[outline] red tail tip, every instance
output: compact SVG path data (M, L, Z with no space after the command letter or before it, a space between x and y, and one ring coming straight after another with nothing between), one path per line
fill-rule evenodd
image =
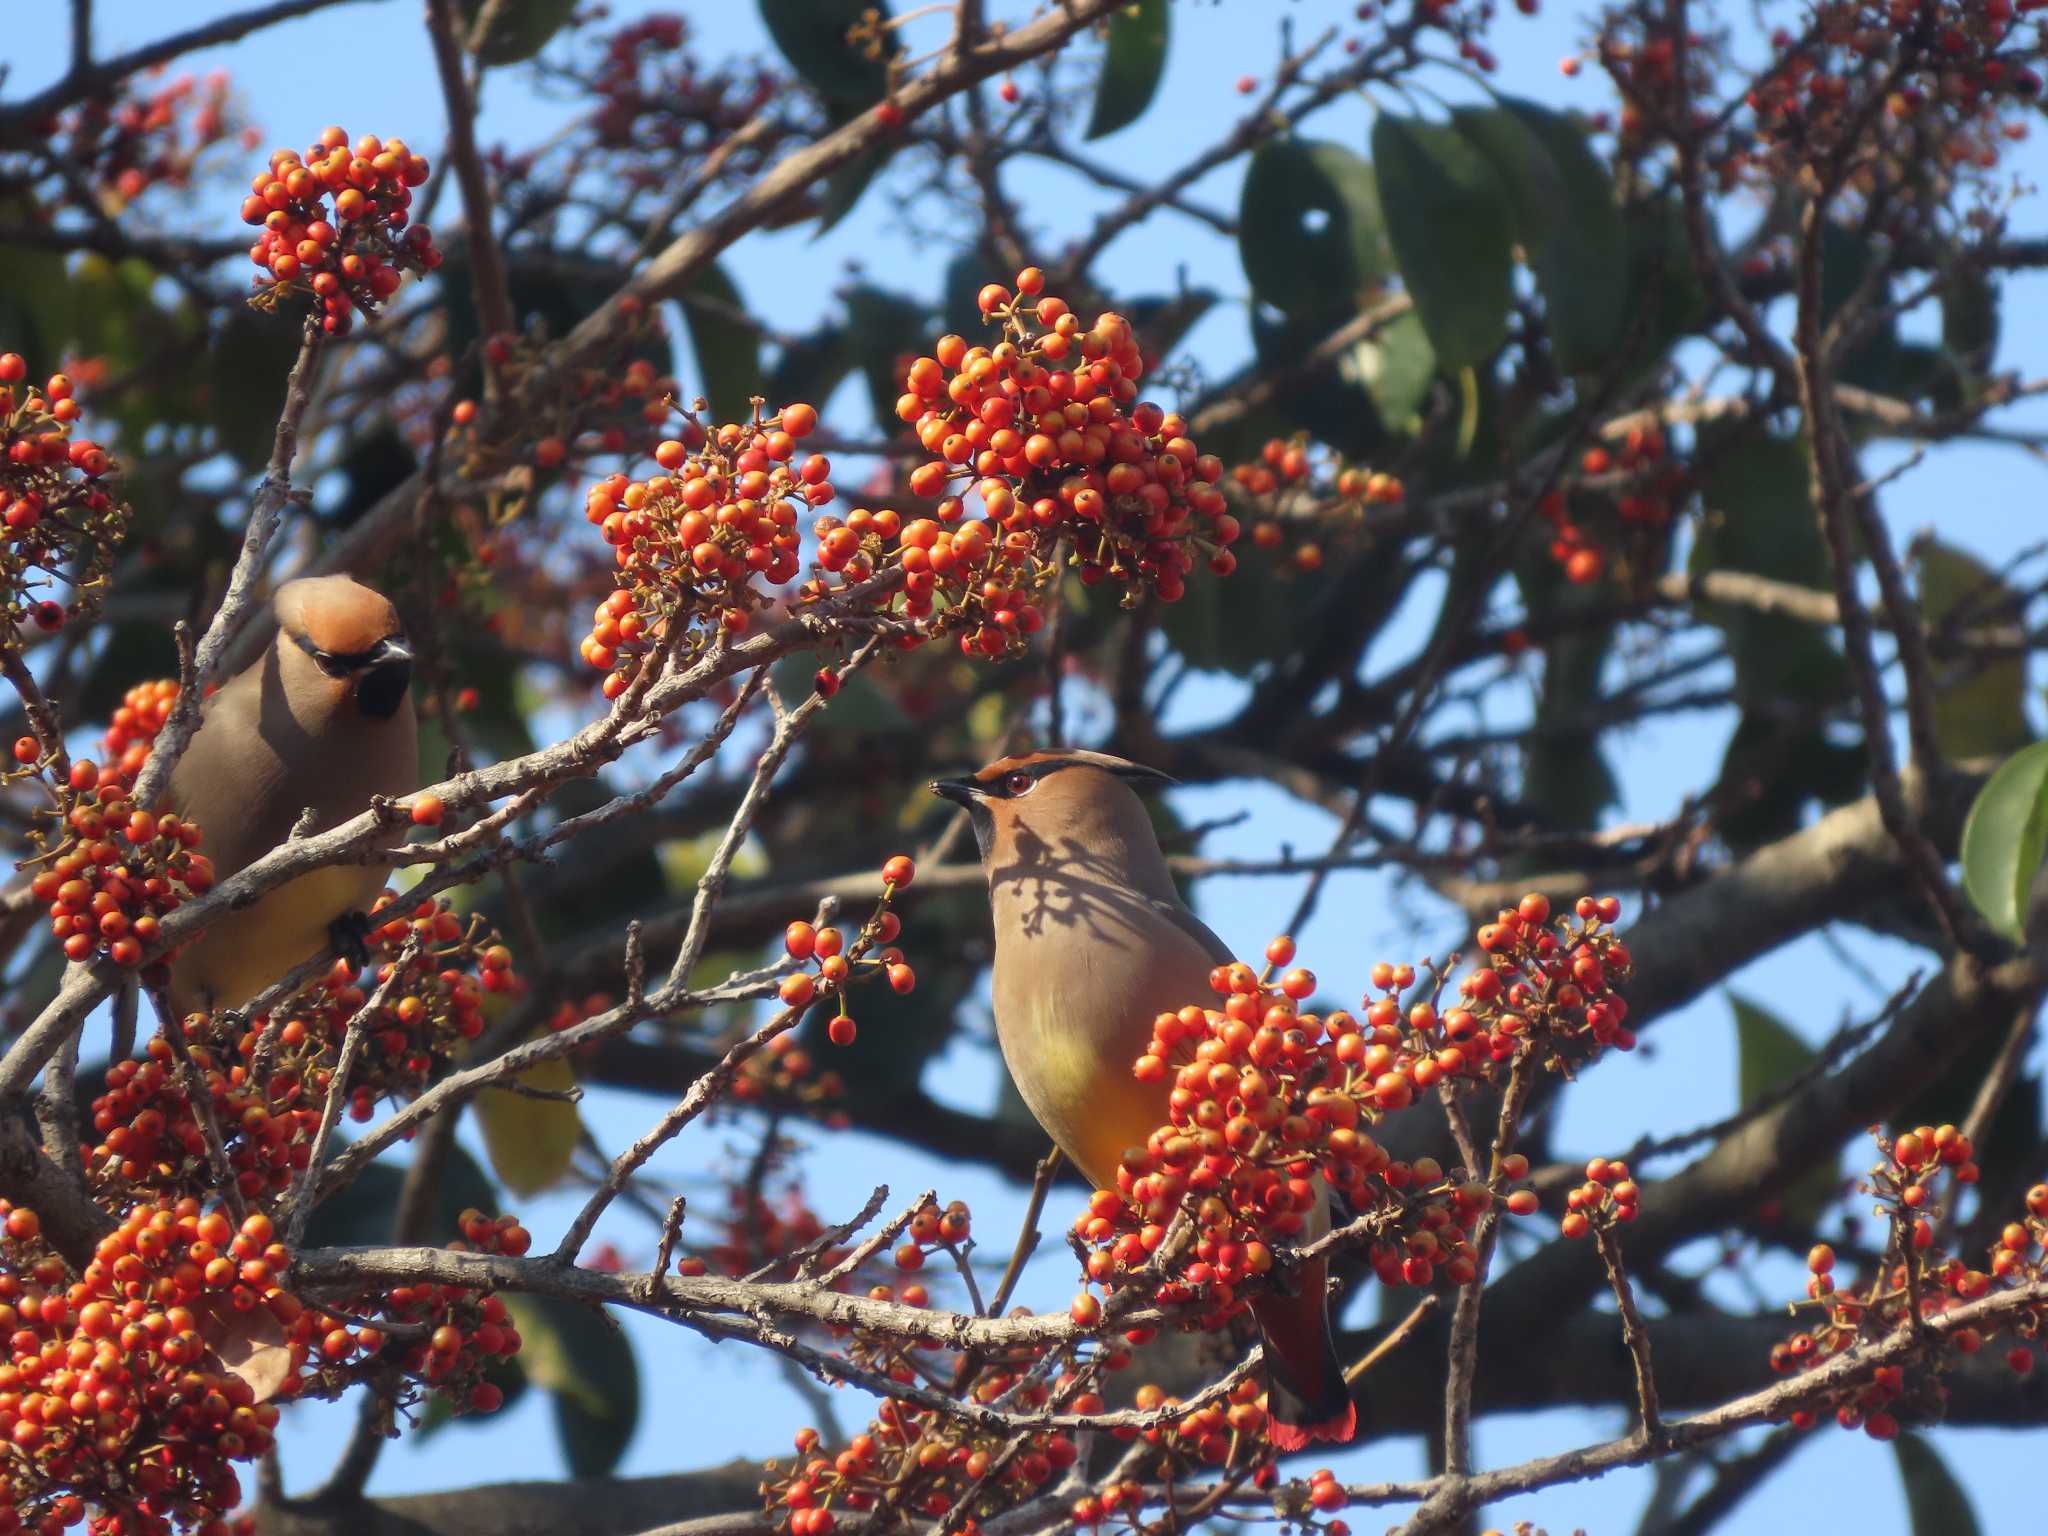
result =
M1316 1442L1346 1443L1354 1438L1358 1426L1355 1403L1347 1402L1341 1414L1319 1422L1307 1424L1288 1424L1275 1419L1269 1421L1268 1432L1271 1443L1282 1453L1299 1451Z

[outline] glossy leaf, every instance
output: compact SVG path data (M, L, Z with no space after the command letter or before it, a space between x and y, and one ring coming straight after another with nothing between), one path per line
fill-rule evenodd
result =
M1436 375L1436 355L1418 316L1412 311L1388 323L1375 336L1347 348L1336 363L1339 377L1362 386L1371 398L1382 425L1389 431L1411 433L1419 427L1419 414L1429 398Z
M1170 355L1188 333L1215 305L1218 295L1211 289L1193 288L1171 296L1150 296L1134 298L1120 303L1119 310L1130 322L1138 336L1149 367Z
M1505 188L1485 156L1456 127L1382 113L1375 122L1370 141L1389 239L1440 367L1448 371L1481 365L1504 342L1511 297L1513 231Z
M1906 1498L1912 1536L1979 1536L1981 1528L1966 1489L1927 1439L1908 1431L1892 1442Z
M1115 12L1109 20L1103 65L1085 138L1094 140L1123 128L1141 116L1154 98L1164 72L1169 34L1169 14L1166 0L1140 0Z
M1269 142L1250 157L1240 201L1239 255L1256 297L1288 314L1348 317L1367 290L1392 274L1393 267L1373 167L1348 149L1332 143L1286 139Z
M1860 316L1882 311L1888 300L1888 283L1881 277L1872 277L1879 258L1866 237L1831 222L1821 232L1822 267L1820 301L1823 326L1833 322L1844 305L1859 297L1863 305ZM1890 390L1896 385L1899 343L1896 318L1881 314L1877 324L1855 349L1837 362L1837 371L1845 381L1868 388Z
M2014 655L1961 664L1961 674L1937 687L1933 704L1936 736L1943 753L1952 758L2003 756L2031 739L2025 713L2026 673L2024 658ZM2017 621L2024 608L2015 595L1988 567L1964 551L1926 536L1913 544L1922 609L1929 627L1937 629L1952 619L1958 624ZM1956 667L1958 662L1937 660L1937 666Z
M764 380L758 328L749 320L743 301L731 279L720 265L708 266L679 300L691 336L704 396L709 400L714 420L721 422L751 419L751 398L762 391Z
M58 365L56 361L70 339L71 289L62 252L6 243L0 246L0 335L6 336L8 349L21 353L44 377ZM0 196L0 218L11 224L30 222L33 205L26 197Z
M476 1098L475 1107L487 1152L499 1181L516 1196L530 1196L555 1185L568 1171L582 1132L578 1103L555 1098L540 1098L499 1088L485 1088ZM564 1092L576 1086L573 1070L564 1058L541 1061L517 1074L516 1081L527 1088L552 1093Z
M1628 315L1615 297L1626 290L1628 245L1610 173L1588 145L1584 132L1568 118L1531 102L1503 96L1494 108L1457 110L1452 120L1492 163L1508 196L1515 236L1545 301L1545 320L1555 358L1567 373L1584 373L1598 366L1624 338Z
M1783 1021L1762 1006L1731 992L1729 996L1736 1027L1738 1055L1738 1103L1745 1108L1807 1068L1815 1058L1815 1051ZM1829 1164L1798 1177L1783 1190L1779 1201L1783 1222L1793 1233L1808 1231L1819 1212L1834 1195L1837 1174Z
M873 51L849 38L868 12L877 12L884 21L891 15L887 0L760 0L760 14L775 44L798 75L834 105L860 108L873 105L887 93L888 59L901 49L894 29L880 34L882 42Z
M1249 676L1264 669L1284 650L1300 619L1326 590L1332 577L1328 568L1308 574L1282 568L1281 558L1244 540L1237 547L1238 569L1228 581L1190 582L1181 601L1163 609L1160 623L1169 641L1192 668Z
M1690 561L1694 573L1719 570L1749 573L1826 592L1831 587L1828 560L1810 504L1805 446L1799 440L1774 436L1753 428L1736 428L1741 437L1732 440L1726 432L1702 434L1701 460L1710 466L1700 488L1707 515ZM1737 697L1746 706L1790 699L1806 705L1832 701L1846 688L1846 665L1823 629L1802 620L1740 607L1704 604L1701 613L1728 633L1735 666Z
M824 181L817 200L819 221L813 239L822 237L851 213L875 178L894 156L897 145L884 144L861 154L832 172Z
M1265 437L1303 430L1350 458L1368 461L1384 444L1386 433L1369 383L1371 357L1354 347L1330 366L1291 375L1273 394L1274 430L1258 434L1239 434L1234 457L1255 457ZM1332 329L1332 318L1308 313L1289 316L1258 305L1250 313L1254 347L1262 367L1278 369L1294 365ZM1224 454L1232 454L1230 435L1205 434L1204 448Z
M389 1163L373 1161L341 1192L316 1206L307 1224L306 1247L341 1247L389 1244L405 1175L403 1167ZM486 1174L460 1143L449 1146L435 1210L433 1238L458 1236L458 1216L469 1207L493 1216L499 1210L495 1192Z
M1634 205L1623 214L1628 253L1628 280L1623 313L1634 316L1643 302L1650 304L1646 353L1654 359L1680 337L1703 327L1712 311L1695 263L1680 201L1675 196Z
M480 61L493 66L521 62L534 57L569 20L578 0L500 0L492 14L491 27L480 37L474 35L474 23L484 14L491 0L464 0L465 43Z
M2001 291L1977 265L1961 261L1949 273L1941 296L1942 346L1957 366L1972 374L1981 374L1992 368L2000 332Z
M623 1455L636 1429L640 1405L640 1386L636 1357L620 1328L601 1311L552 1298L507 1294L504 1299L522 1338L521 1361L529 1381L553 1394L558 1430L572 1478L597 1478L609 1474Z
M2028 894L2048 844L2048 742L2040 742L2015 753L1993 774L1973 803L1962 834L1961 861L1965 889L1973 904L1992 927L2016 942L2022 941Z
M220 446L236 458L245 470L256 472L266 467L273 447L277 420L285 397L288 376L301 342L298 328L279 316L267 316L237 305L214 336L206 358L206 408Z
M1605 809L1618 800L1619 787L1600 747L1599 731L1572 726L1601 696L1603 674L1617 626L1587 621L1608 604L1606 598L1591 588L1571 584L1545 550L1535 550L1515 570L1528 614L1540 623L1559 621L1554 638L1546 642L1534 726L1525 740L1522 798L1541 807L1562 827L1591 828Z
M865 285L853 289L846 299L851 348L866 381L875 418L884 432L893 433L902 427L895 415L895 403L902 390L902 373L898 365L918 355L928 343L926 308L918 303L873 286ZM822 398L812 402L822 408L825 402Z

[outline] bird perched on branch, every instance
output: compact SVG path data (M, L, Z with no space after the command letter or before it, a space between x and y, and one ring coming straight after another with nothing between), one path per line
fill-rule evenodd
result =
M173 773L166 801L180 817L197 822L217 879L223 881L283 842L310 809L309 833L329 829L368 809L372 795L401 796L418 786L416 727L410 688L412 658L395 607L383 595L343 575L292 580L277 589L272 605L279 631L262 656L205 701L200 725ZM178 951L171 964L170 997L180 1013L240 1005L328 944L331 930L374 899L386 876L380 867L350 864L321 868L272 890L246 909L224 914Z
M1107 754L1069 749L1002 758L969 778L937 781L933 792L968 809L989 883L995 925L994 1012L1003 1056L1028 1108L1064 1153L1097 1188L1113 1189L1121 1156L1168 1119L1165 1089L1136 1081L1132 1065L1148 1048L1155 1016L1211 998L1210 971L1234 958L1226 946L1181 902L1137 788L1171 781L1156 771ZM1271 1439L1285 1451L1315 1440L1349 1441L1357 1422L1327 1321L1326 1263L1320 1258L1299 1267L1295 1292L1269 1291L1252 1303L1265 1342ZM1310 1237L1327 1227L1327 1196L1311 1221Z

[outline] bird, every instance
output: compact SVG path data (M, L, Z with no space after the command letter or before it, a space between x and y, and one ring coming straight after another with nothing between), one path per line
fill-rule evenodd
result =
M419 786L419 763L411 678L413 656L395 607L385 596L343 574L290 580L278 587L271 604L278 632L261 657L206 699L198 728L171 775L165 802L182 818L196 823L217 880L225 880L285 841L309 811L308 834L329 829L368 809L374 795L401 797ZM337 937L345 948L361 948L361 912L383 886L384 871L373 865L333 865L293 879L241 910L223 913L172 957L167 995L179 1014L240 1006Z
M932 781L930 791L967 809L986 875L994 918L993 1005L1001 1053L1027 1107L1067 1158L1099 1189L1113 1189L1121 1156L1168 1119L1165 1091L1134 1078L1132 1064L1147 1050L1155 1017L1211 997L1210 972L1234 959L1230 949L1181 902L1139 790L1174 782L1157 770L1106 753L1066 748L1002 757L971 776ZM1301 1264L1295 1291L1269 1290L1252 1301L1265 1346L1270 1439L1281 1450L1298 1450L1314 1440L1349 1441L1357 1419L1330 1331L1324 1259ZM1327 1227L1326 1194L1308 1236Z

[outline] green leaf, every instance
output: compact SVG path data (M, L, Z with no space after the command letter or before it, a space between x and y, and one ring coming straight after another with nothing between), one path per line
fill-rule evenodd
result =
M405 1177L403 1166L373 1161L346 1188L317 1207L307 1223L306 1244L312 1247L388 1245ZM499 1210L494 1189L474 1158L458 1143L448 1147L434 1219L434 1237L457 1235L459 1213L471 1207L493 1216Z
M1249 160L1240 203L1240 259L1256 297L1291 315L1314 315L1327 320L1348 317L1365 293L1391 274L1393 268L1373 166L1349 150L1332 143L1285 139L1264 144Z
M1211 289L1195 288L1170 296L1152 296L1130 299L1120 305L1119 310L1130 321L1149 364L1167 357L1217 301L1217 294Z
M1738 1101L1744 1107L1807 1068L1816 1057L1813 1048L1768 1010L1730 991L1729 996L1736 1028L1738 1053ZM1836 1176L1832 1166L1823 1166L1797 1178L1783 1190L1780 1199L1783 1223L1794 1233L1806 1232L1835 1192Z
M833 321L808 334L793 338L784 345L765 381L764 394L775 407L802 400L821 407L857 364L845 326Z
M751 399L762 392L764 381L758 328L749 322L741 296L722 266L715 264L707 267L679 298L696 356L704 393L718 422L751 420Z
M2023 657L1998 657L1980 664L1964 663L1965 674L1951 681L1944 678L1934 697L1936 739L1945 755L1954 758L2002 756L2025 744L2031 737L2025 714L2026 675ZM1922 608L1930 629L1952 619L1964 627L1972 622L2017 621L2024 608L2018 598L1987 566L1962 550L1925 536L1915 540L1911 550L1916 562Z
M888 63L901 49L898 33L894 29L880 33L877 43L857 45L848 36L870 11L886 22L891 12L886 0L760 0L761 16L775 44L799 76L835 106L865 108L881 100L888 88Z
M1970 374L1981 375L1992 368L2000 332L2000 290L1977 264L1961 261L1946 276L1946 283L1941 296L1942 345L1956 365Z
M1617 626L1583 621L1564 622L1546 646L1534 729L1526 738L1523 792L1526 801L1543 806L1564 827L1592 828L1603 810L1618 800L1618 785L1600 749L1598 730L1570 730L1567 725L1601 697L1604 670ZM1545 551L1534 549L1517 564L1515 573L1529 614L1540 621L1598 613L1607 600L1594 590L1569 583Z
M516 1196L528 1197L555 1186L568 1171L583 1131L577 1102L535 1097L498 1088L486 1088L476 1097L475 1110L490 1162L501 1183ZM554 1093L575 1087L575 1074L566 1059L554 1058L537 1063L517 1074L516 1080L525 1087Z
M969 246L948 262L942 285L942 320L947 332L965 337L972 345L988 328L987 318L980 311L977 300L978 291L992 279L996 269L987 253L977 246Z
M1582 130L1567 118L1531 102L1503 96L1495 108L1456 110L1452 121L1490 160L1509 198L1515 235L1543 296L1553 353L1566 373L1585 373L1597 367L1625 337L1627 311L1614 300L1626 290L1628 249L1625 232L1610 173L1589 146Z
M300 341L299 330L279 317L266 316L242 306L234 306L215 335L206 358L206 407L220 445L248 471L257 472L267 466L291 368L296 358Z
M522 1338L520 1360L530 1381L554 1394L557 1426L572 1477L581 1479L607 1476L620 1460L636 1429L640 1403L638 1367L629 1342L615 1323L601 1311L552 1298L509 1294L503 1297Z
M912 730L912 724L895 699L868 676L859 675L843 680L839 690L824 707L826 728L837 732L891 735ZM795 707L813 694L820 658L814 655L795 655L776 663L770 672L772 685L791 708Z
M1169 16L1165 0L1140 0L1116 12L1109 20L1105 57L1085 138L1091 140L1110 134L1136 120L1152 102L1164 72L1169 31Z
M1291 649L1299 620L1327 590L1334 574L1328 567L1307 574L1282 565L1282 558L1244 541L1237 546L1238 569L1228 581L1191 582L1182 600L1162 610L1161 627L1169 642L1197 670L1221 670L1243 678L1268 667Z
M1968 1493L1930 1443L1916 1433L1900 1433L1893 1445L1908 1507L1912 1536L1979 1536L1981 1529Z
M535 56L569 20L578 0L502 0L495 9L490 27L479 39L474 33L474 25L490 0L464 0L465 43L483 64L498 65L522 62Z
M1810 504L1806 449L1799 439L1777 437L1753 428L1737 428L1735 438L1724 432L1702 432L1700 459L1710 466L1700 489L1706 515L1689 564L1694 573L1721 570L1749 573L1826 592L1831 587L1828 560ZM1808 707L1839 699L1847 685L1846 664L1822 628L1793 617L1710 603L1701 605L1701 615L1727 632L1736 671L1736 694L1745 707L1792 701Z
M1352 459L1368 459L1383 445L1386 433L1368 382L1377 375L1377 354L1348 348L1348 355L1307 375L1293 374L1274 394L1272 404L1279 418L1278 433L1266 432L1263 436L1282 435L1299 427ZM1250 316L1255 352L1264 368L1294 367L1331 329L1329 318L1309 314L1283 315L1255 306ZM1255 454L1262 438L1240 444L1249 454ZM1227 444L1220 444L1211 451L1225 452Z
M1455 127L1381 113L1374 124L1371 143L1388 236L1440 366L1447 372L1483 364L1504 341L1511 298L1513 232L1505 189L1484 155Z
M1678 197L1669 196L1635 204L1623 213L1628 249L1628 298L1622 312L1634 316L1645 301L1653 306L1648 323L1647 354L1654 359L1680 337L1705 326L1712 311L1692 253L1683 208Z
M1991 777L1972 804L1962 835L1961 861L1965 890L1978 911L1994 929L2017 942L2023 942L2028 893L2048 845L2048 742L2040 742L2015 753Z
M1820 301L1823 327L1833 321L1842 307L1863 292L1879 262L1869 240L1846 228L1832 223L1823 226L1821 242L1822 266ZM1896 319L1886 315L1855 351L1839 361L1838 371L1845 381L1869 388L1888 389L1893 385L1899 345ZM1858 316L1883 310L1888 300L1889 283L1880 277L1873 285Z
M865 378L875 419L884 432L893 433L902 427L895 414L895 403L902 391L902 376L897 367L898 357L915 357L926 345L927 311L921 304L875 287L864 285L853 289L846 297L850 343ZM812 402L823 408L822 398Z
M1436 356L1418 315L1412 311L1385 325L1373 339L1360 341L1344 351L1337 360L1338 377L1362 386L1371 398L1382 425L1388 430L1408 434L1420 428L1420 411L1428 399L1436 376Z
M899 144L886 143L864 152L834 171L826 178L818 199L819 222L812 239L820 238L838 224L853 210L868 187L893 157Z
M0 245L0 336L5 336L7 348L23 354L32 370L45 376L56 368L70 335L72 301L65 259L59 251L19 245ZM36 218L26 197L0 197L0 214L10 222L30 222Z

